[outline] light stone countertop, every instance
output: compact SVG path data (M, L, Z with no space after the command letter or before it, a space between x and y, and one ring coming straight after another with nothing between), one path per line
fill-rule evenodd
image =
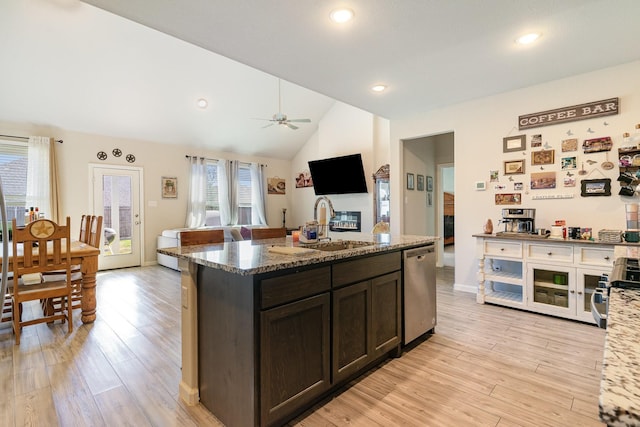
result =
M333 235L332 242L337 242L341 240L364 242L369 242L373 245L337 251L327 251L315 250L300 254L281 254L268 251L271 246L295 246L304 247L305 245L292 242L291 237L253 241L226 242L222 244L189 246L181 248L167 248L157 249L158 253L183 259L205 266L241 275L252 275L291 268L349 258L369 254L379 253L427 245L438 241L439 237L409 235L401 235L397 236L386 234L373 235L365 233L350 233L344 238Z
M640 426L640 290L633 289L610 288L606 336L599 405L600 417L608 426Z

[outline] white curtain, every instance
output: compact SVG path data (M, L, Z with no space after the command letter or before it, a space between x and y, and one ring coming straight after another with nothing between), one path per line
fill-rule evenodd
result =
M229 181L228 177L229 175L230 161L222 159L218 160L217 167L218 191L218 196L221 225L226 226L231 225L231 210L229 200Z
M250 163L251 185L251 199L252 203L251 216L252 216L251 221L252 225L266 225L267 223L265 213L265 180L263 166L258 163Z
M237 225L238 223L239 212L238 199L238 175L239 161L230 161L229 166L227 170L228 187L228 201L230 208L230 225Z
M205 158L190 157L190 172L189 195L185 227L191 228L204 226L206 219L206 191L207 179Z
M50 156L50 147L51 141L49 137L30 136L28 142L27 188L26 193L26 208L35 207L39 207L39 212L44 214L46 218L57 221L57 218L52 218L51 201L51 179Z

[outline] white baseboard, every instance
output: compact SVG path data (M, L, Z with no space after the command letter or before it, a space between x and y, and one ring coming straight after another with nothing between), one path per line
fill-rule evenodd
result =
M476 294L477 292L477 287L476 285L472 285L462 284L455 283L453 288L455 291L459 291L471 293Z

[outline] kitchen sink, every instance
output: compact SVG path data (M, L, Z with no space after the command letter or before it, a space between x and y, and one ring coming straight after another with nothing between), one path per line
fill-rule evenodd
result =
M340 241L323 242L307 244L303 244L305 248L310 248L322 251L336 251L352 249L369 246L373 246L375 244L371 242L358 241L344 240L338 240Z

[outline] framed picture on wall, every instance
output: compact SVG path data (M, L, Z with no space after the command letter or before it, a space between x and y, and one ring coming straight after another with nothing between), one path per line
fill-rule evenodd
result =
M161 177L161 186L162 198L177 198L177 177Z
M427 176L427 188L426 188L428 192L434 191L433 190L433 178L431 176Z
M521 151L525 150L526 146L526 135L515 135L517 136L503 137L503 152L508 152Z
M424 176L419 174L417 176L417 190L420 191L424 191Z
M410 190L414 190L414 174L412 173L407 173L407 189Z

